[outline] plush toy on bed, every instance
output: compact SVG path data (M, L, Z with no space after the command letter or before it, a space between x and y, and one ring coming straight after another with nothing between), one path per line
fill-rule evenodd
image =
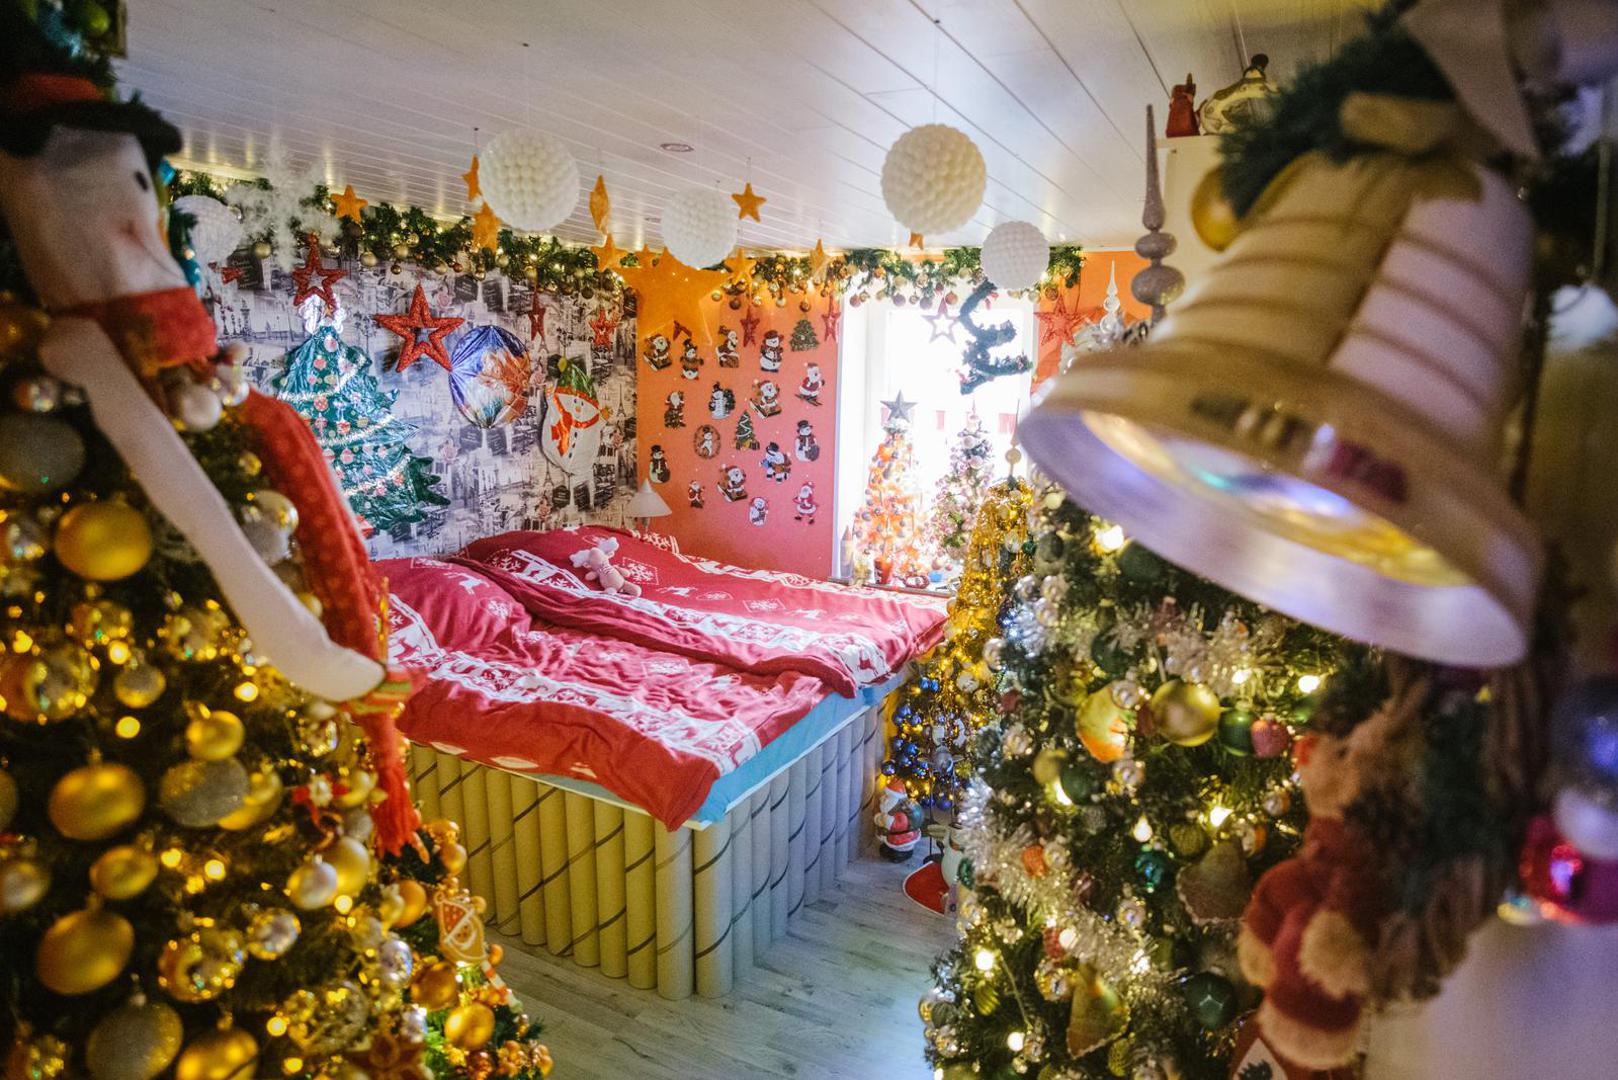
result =
M632 599L640 596L641 590L639 585L628 580L610 561L620 547L616 538L608 537L600 540L593 546L574 553L570 559L575 568L588 568L583 576L585 581L594 581L605 591Z

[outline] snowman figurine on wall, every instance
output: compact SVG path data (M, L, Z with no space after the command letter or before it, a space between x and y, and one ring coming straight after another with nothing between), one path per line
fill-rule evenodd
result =
M649 476L652 482L660 484L668 482L670 476L670 472L664 449L661 445L653 445L650 449L650 457L648 469Z
M805 419L797 421L795 444L795 454L800 462L812 462L818 459L821 452L810 421Z
M698 377L703 361L696 345L692 339L686 338L683 345L681 360L681 372L683 379L694 380Z
M763 496L753 497L749 507L749 523L753 526L762 526L766 523L768 511L767 501Z
M784 482L790 474L791 468L791 461L777 442L770 442L767 446L761 463L766 481Z
M713 419L724 419L732 412L735 406L735 395L733 391L716 382L713 386L710 396L709 404L710 414Z
M773 329L766 332L762 339L760 361L760 369L767 372L777 372L781 370L784 352L781 332Z

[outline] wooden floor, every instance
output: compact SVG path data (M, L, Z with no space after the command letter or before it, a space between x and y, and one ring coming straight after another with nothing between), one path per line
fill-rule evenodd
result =
M828 1080L931 1080L922 1055L922 1027L915 1011L918 998L930 984L929 963L954 937L953 921L927 912L903 896L901 882L921 861L895 866L868 855L854 860L839 888L796 916L787 937L777 942L727 998L670 1002L516 941L491 934L507 948L500 972L544 1028L544 1038L558 1064L550 1080L741 1080L788 1077Z

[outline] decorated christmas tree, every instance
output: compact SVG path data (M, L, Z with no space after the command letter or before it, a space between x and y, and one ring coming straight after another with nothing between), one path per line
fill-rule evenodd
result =
M948 822L971 776L966 744L997 714L994 679L983 662L983 645L998 633L1001 614L1009 599L1011 582L1023 574L1029 555L1024 549L1031 496L1026 484L1012 477L993 486L984 497L964 549L965 569L950 605L944 641L917 662L915 674L902 693L893 715L894 731L882 772L902 779L909 800Z
M789 346L792 351L808 351L817 348L819 344L819 340L811 322L806 318L800 318L795 325L790 338Z
M993 479L992 447L980 417L974 409L969 415L950 450L949 468L939 481L927 523L927 539L934 551L936 561L949 578L960 573L976 518L979 504Z
M931 1059L949 1080L980 1076L1226 1080L1240 1016L1254 1005L1258 992L1242 980L1234 944L1253 880L1297 848L1304 813L1293 783L1292 742L1333 688L1333 673L1361 650L1261 609L1168 564L1055 493L1044 502L1029 573L1017 581L1003 633L984 644L982 659L997 681L1001 724L985 728L975 749L984 784L967 799L959 913L964 940L936 964L937 985L921 1002Z
M923 550L920 498L913 475L913 449L908 435L914 403L905 401L901 392L893 401L885 402L884 435L871 461L864 500L854 519L855 547L870 561L876 583L925 585L928 561Z
M429 507L447 505L447 499L436 491L440 479L430 471L430 459L412 454L405 441L413 428L393 417L391 410L396 394L382 391L365 353L341 340L343 308L327 306L317 295L305 301L301 309L309 338L285 357L285 368L272 382L274 393L305 417L318 440L348 502L368 532L422 521Z
M179 133L144 106L115 102L98 85L106 71L42 40L32 16L62 15L49 5L0 5L0 91L9 131L34 131L38 142L6 143L0 206L33 297L0 300L0 594L0 712L0 1035L10 1076L55 1079L419 1076L435 1031L455 1049L437 1075L541 1077L549 1061L521 1022L505 1017L514 1050L495 1044L501 1014L458 981L453 998L425 1008L421 968L468 937L450 867L465 856L439 845L421 883L401 881L391 859L420 843L393 719L410 685L387 667L379 586L310 431L288 406L250 391L238 350L218 351L210 320L175 262L122 257L129 241L160 252L163 242L149 161L179 148ZM58 259L51 224L72 217L87 244ZM69 310L92 294L109 307L104 318L47 318L40 309ZM397 932L419 922L421 955ZM128 235L131 222L149 222L146 237ZM73 138L82 123L99 137Z

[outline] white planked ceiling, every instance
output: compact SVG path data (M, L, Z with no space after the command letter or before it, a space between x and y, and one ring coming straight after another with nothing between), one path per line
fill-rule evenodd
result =
M466 210L461 180L476 143L511 127L532 126L564 138L578 160L586 188L598 171L606 174L619 244L656 244L658 209L669 193L693 182L735 192L748 178L767 199L762 223L743 222L742 242L763 247L902 245L907 235L884 210L878 181L885 150L908 126L935 120L960 126L977 141L989 165L985 203L969 226L928 244L976 243L1002 219L1031 219L1052 238L1099 247L1127 245L1139 232L1145 105L1166 106L1169 87L1192 71L1202 97L1239 76L1244 53L1266 51L1283 79L1301 62L1326 56L1357 31L1366 0L438 0L129 0L129 54L120 77L183 128L187 161L225 171L260 169L273 139L297 162L373 201L409 201L446 216ZM581 192L580 205L558 232L564 239L596 241ZM669 140L690 143L695 152L675 155L658 147Z

